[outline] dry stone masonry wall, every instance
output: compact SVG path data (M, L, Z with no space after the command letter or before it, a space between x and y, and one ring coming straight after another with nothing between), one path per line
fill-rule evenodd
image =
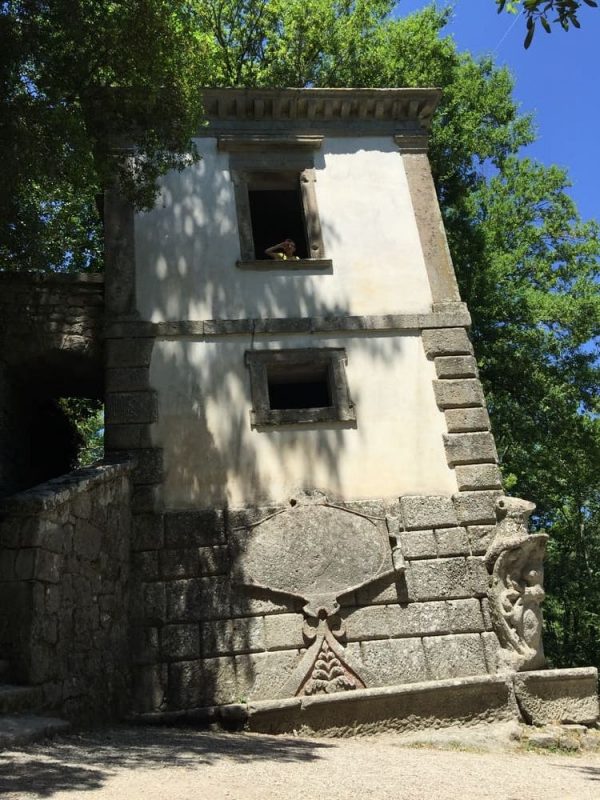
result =
M128 464L114 464L80 470L6 499L0 503L0 650L2 657L10 660L14 679L39 688L44 709L81 722L94 722L120 715L127 709L129 696L129 627L130 493Z

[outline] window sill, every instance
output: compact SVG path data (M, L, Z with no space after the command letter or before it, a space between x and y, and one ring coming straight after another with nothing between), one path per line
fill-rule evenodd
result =
M235 266L239 269L254 271L271 271L275 270L282 271L314 271L320 273L327 272L332 273L332 259L311 259L287 260L263 259L261 260L251 260L237 261Z

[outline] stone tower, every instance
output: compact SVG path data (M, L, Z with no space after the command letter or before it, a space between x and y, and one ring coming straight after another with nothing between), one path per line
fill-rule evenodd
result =
M106 447L113 454L134 454L131 609L136 712L200 710L210 718L244 715L256 729L368 727L384 720L482 718L515 714L513 686L525 716L550 697L568 695L579 679L564 671L535 672L544 665L540 634L541 570L545 535L527 535L526 524L532 505L503 496L494 442L468 334L469 314L459 295L427 157L427 133L440 92L433 89L221 90L204 91L206 124L197 140L200 162L164 178L154 210L136 215L115 190L106 197ZM285 239L294 239L295 254L283 259Z

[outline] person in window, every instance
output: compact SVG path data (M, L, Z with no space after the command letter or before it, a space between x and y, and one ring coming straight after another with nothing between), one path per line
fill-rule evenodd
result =
M287 239L270 247L265 250L265 254L275 260L299 260L299 257L295 255L296 250L296 246L293 240Z

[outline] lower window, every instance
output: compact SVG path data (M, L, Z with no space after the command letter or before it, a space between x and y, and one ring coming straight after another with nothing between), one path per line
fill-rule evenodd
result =
M250 374L253 407L251 418L253 427L308 424L318 422L356 422L355 409L349 394L345 372L346 354L344 348L308 348L299 349L252 351L246 351L246 361Z

